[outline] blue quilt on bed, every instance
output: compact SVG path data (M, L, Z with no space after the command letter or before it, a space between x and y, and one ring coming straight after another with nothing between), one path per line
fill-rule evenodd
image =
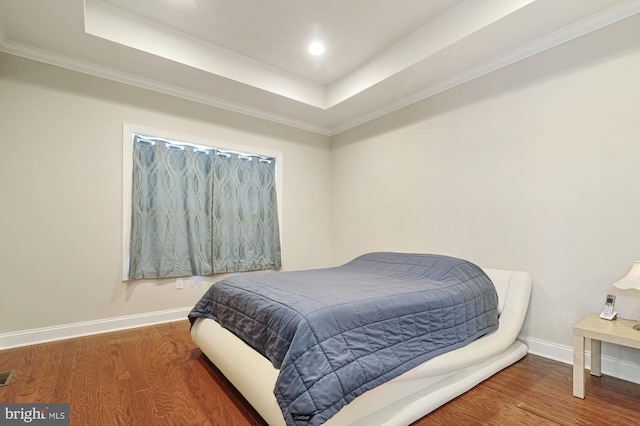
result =
M316 425L325 422L342 407L364 392L385 382L436 356L463 346L498 328L497 296L494 286L481 268L465 260L439 255L388 253L369 253L339 267L304 271L233 275L211 286L189 315L191 323L198 317L213 318L270 360L280 371L274 392L288 425Z

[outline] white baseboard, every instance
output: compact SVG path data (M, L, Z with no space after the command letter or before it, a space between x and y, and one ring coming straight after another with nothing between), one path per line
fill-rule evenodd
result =
M175 321L185 320L192 307L169 310L126 316L27 330L16 332L0 334L0 350L90 335L116 331ZM571 365L573 361L573 351L572 347L528 337L521 336L517 339L527 344L529 353L551 359ZM614 377L640 384L640 370L636 364L605 355L602 355L602 373ZM585 366L590 369L590 354L587 350L585 357Z
M192 308L190 307L119 317L61 325L15 332L0 334L0 350L78 337L139 327L181 320L185 320Z
M517 338L529 347L528 353L551 359L571 365L573 364L573 347L561 345L533 338L520 336ZM637 364L602 354L601 372L606 375L619 378L628 381L640 384L640 370ZM591 355L589 351L585 351L585 367L590 370Z

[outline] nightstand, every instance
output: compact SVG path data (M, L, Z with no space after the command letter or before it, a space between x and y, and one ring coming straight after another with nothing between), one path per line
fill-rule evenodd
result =
M600 318L596 313L585 318L573 327L573 396L580 398L585 398L585 358L584 354L585 346L585 338L591 339L591 375L597 376L601 376L601 342L606 342L625 346L640 349L640 331L634 330L633 326L639 323L638 321L619 319L610 321Z

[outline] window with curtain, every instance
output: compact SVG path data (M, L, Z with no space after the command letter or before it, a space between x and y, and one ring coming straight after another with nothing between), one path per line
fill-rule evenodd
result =
M129 279L179 277L267 269L280 269L281 261L276 189L276 162L273 158L182 143L140 135L133 135L133 166Z

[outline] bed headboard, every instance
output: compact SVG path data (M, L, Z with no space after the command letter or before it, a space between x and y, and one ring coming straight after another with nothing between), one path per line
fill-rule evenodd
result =
M496 289L498 296L498 310L499 314L502 314L507 297L508 290L511 285L518 285L525 286L530 291L532 276L527 272L488 268L482 268L492 281Z

